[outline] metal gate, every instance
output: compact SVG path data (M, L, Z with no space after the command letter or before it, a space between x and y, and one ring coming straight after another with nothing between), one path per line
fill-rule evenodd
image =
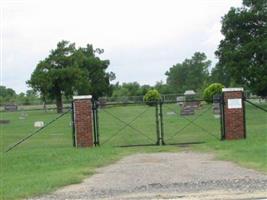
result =
M95 145L128 146L137 146L156 145L175 144L196 143L200 143L215 139L217 140L221 138L221 120L220 112L214 108L214 104L208 104L201 100L197 100L188 102L174 100L176 101L166 101L150 102L150 106L143 102L126 102L122 103L102 102L97 101L93 102L93 113L94 137Z
M216 103L211 104L207 104L204 100L193 100L189 101L176 101L162 102L160 105L160 115L162 123L161 132L163 140L162 143L165 144L179 144L183 145L188 144L194 144L201 143L213 140L220 140L221 136L221 109L220 100Z
M144 102L134 103L128 102L122 103L118 102L114 103L106 103L95 101L93 104L93 114L94 136L95 145L124 146L138 146L155 145L159 144L160 139L159 136L159 129L158 108L156 104L151 106L146 105Z

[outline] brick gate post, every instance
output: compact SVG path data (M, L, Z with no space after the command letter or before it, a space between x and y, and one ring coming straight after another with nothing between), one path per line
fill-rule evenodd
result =
M223 91L223 99L224 103L223 108L223 115L224 133L222 139L230 140L235 139L241 139L246 137L246 130L245 117L244 96L243 88L223 88L222 93Z
M74 127L75 133L74 131L75 137L74 135L75 141L75 146L78 147L92 147L93 145L93 137L92 116L92 104L91 100L92 96L88 95L89 96L74 96L73 99L73 112Z

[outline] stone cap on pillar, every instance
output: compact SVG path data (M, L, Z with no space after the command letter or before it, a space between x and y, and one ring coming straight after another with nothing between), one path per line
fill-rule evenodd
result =
M222 92L231 92L240 91L244 91L244 89L242 88L224 88L223 87Z
M88 99L92 99L92 95L81 95L79 96L73 96L73 100L79 100Z

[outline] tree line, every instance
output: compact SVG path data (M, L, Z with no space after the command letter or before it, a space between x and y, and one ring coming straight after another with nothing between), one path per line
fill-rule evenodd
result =
M27 90L26 93L20 92L22 93L17 94L12 88L8 88L4 86L0 85L0 105L3 105L7 103L15 103L25 105L38 104L40 103L40 99L36 93L32 90Z

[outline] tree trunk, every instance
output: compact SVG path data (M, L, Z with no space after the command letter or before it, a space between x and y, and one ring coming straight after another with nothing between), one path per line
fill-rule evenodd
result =
M57 93L56 99L57 113L62 113L63 111L63 105L61 92L60 91L58 95Z
M43 102L43 109L46 113L47 111L46 99L45 96L42 96L41 98Z
M46 100L45 102L44 100L43 104L43 108L46 113L47 111Z

